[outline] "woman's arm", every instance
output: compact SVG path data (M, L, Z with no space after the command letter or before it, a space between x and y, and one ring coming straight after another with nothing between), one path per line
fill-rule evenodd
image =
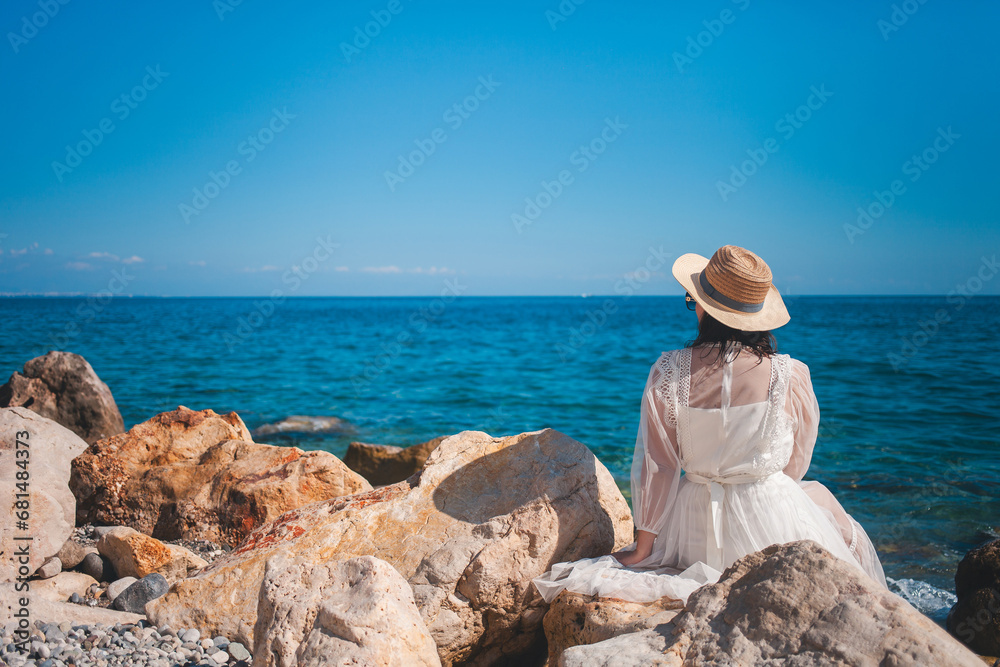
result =
M652 551L653 545L656 535L650 531L639 530L637 533L636 545L634 550L623 550L613 554L624 566L629 567L634 565L649 557Z
M793 421L794 445L789 462L783 471L795 481L801 481L809 467L817 438L820 416L818 403L812 385L808 366L800 361L792 359L788 391L785 404L785 411Z
M680 471L675 425L667 420L667 407L655 390L663 378L659 364L654 364L649 374L642 398L640 420L632 466L632 501L635 526L638 530L638 538L634 550L618 552L614 555L626 565L634 564L648 557L651 553L655 537L662 529L676 494Z

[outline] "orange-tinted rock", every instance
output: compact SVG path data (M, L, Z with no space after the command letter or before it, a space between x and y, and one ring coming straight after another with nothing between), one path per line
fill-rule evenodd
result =
M243 422L235 412L220 416L211 410L195 411L180 407L135 426L129 432L95 443L74 461L71 486L77 498L77 522L127 526L158 539L205 539L234 546L254 529L290 509L316 501L367 490L371 486L330 453L253 443Z

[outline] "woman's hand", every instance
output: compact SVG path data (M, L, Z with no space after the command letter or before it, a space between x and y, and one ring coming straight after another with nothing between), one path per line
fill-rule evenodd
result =
M626 551L623 550L612 554L624 567L631 567L645 559L648 555L644 556L636 550Z
M652 551L653 544L656 534L648 531L638 530L637 539L635 545L635 549L616 552L612 554L623 566L630 567L648 558Z

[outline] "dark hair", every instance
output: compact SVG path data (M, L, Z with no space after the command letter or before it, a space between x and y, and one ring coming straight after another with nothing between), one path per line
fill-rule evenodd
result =
M704 311L699 322L698 334L696 338L685 343L686 347L695 347L719 343L718 352L716 363L721 363L726 357L730 349L736 348L735 343L741 343L747 351L757 356L759 365L765 355L769 357L777 353L777 342L771 331L744 331L733 328L721 323Z

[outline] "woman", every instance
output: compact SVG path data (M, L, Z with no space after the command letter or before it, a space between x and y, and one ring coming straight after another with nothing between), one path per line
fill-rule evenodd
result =
M673 265L673 275L687 291L686 300L699 319L699 336L684 348L663 353L651 369L642 400L640 425L632 467L632 497L637 537L633 546L610 556L560 564L534 582L547 602L563 589L645 602L667 595L684 600L696 587L718 580L721 571L743 556L775 544L810 538L886 586L879 558L865 532L821 483L801 481L809 465L818 430L819 411L806 364L776 352L772 331L790 320L766 262L747 249L729 245L719 249L710 260L695 254L682 255Z

